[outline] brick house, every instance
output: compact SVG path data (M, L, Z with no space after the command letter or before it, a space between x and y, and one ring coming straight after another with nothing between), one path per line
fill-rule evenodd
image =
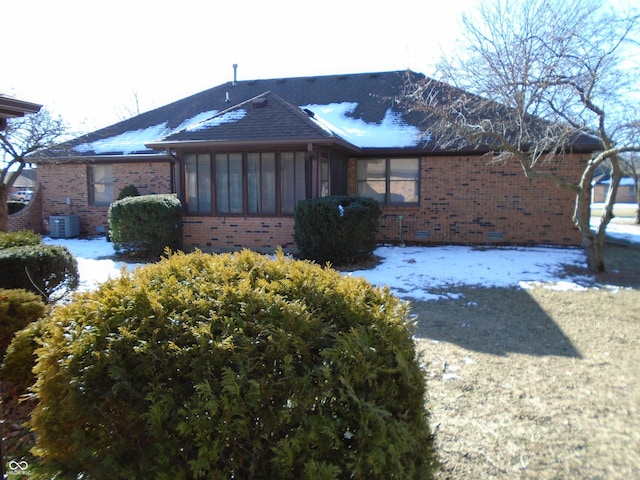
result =
M79 217L81 234L92 235L106 231L108 207L125 185L134 184L142 194L176 192L184 207L184 249L226 250L244 247L265 251L278 246L294 250L293 211L297 200L328 195L362 195L377 198L384 209L378 241L430 244L523 244L578 245L581 237L571 221L574 196L545 179L526 179L517 163L489 164L480 149L444 151L433 148L418 113L400 111L394 98L401 93L408 74L415 79L425 78L419 73L401 71L376 73L229 82L78 138L47 152L36 160L44 226L51 215L74 215ZM576 146L565 160L547 167L569 179L577 179L594 146Z

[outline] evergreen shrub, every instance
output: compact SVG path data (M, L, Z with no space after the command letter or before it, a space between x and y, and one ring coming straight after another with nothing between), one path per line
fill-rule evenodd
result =
M40 244L36 245L16 246L0 250L0 288L13 289L24 289L42 295L45 300L52 301L75 289L78 285L79 277L77 263L75 258L66 247L60 246Z
M45 311L45 306L40 296L28 291L21 289L0 289L0 360L2 360L8 347L16 333L41 317Z
M133 185L128 185L124 187L123 187L118 196L117 200L121 200L128 197L140 196L140 194L137 188Z
M34 319L23 328L16 331L6 350L0 369L0 380L10 382L19 389L20 392L26 392L28 388L33 385L35 378L32 370L35 364L36 358L35 352L39 345L38 339L42 336L42 324L47 321L47 317L41 318L32 316ZM44 315L44 304L40 302L43 307L42 312L40 316Z
M56 308L44 331L35 369L38 404L30 421L36 435L37 467L43 478L72 479L251 479L429 479L436 461L425 408L425 383L407 321L408 307L386 289L373 287L362 278L342 276L332 269L288 258L280 251L272 258L248 251L212 256L198 251L190 254L178 253L107 282L94 291L77 294L71 303Z
M294 238L302 258L309 259L322 264L329 262L335 265L343 265L356 262L370 256L376 247L376 238L381 210L378 202L371 198L348 196L332 196L299 201L294 212Z
M182 230L182 210L180 201L175 194L160 194L158 195L150 195L127 197L112 203L109 209L109 222L110 236L116 251L145 256L160 256L166 248L173 249L180 249Z

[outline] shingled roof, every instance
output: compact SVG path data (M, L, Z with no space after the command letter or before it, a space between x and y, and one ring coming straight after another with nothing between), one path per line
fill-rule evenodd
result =
M353 150L364 148L420 148L424 146L418 127L419 115L402 113L393 100L401 92L408 74L416 81L425 77L421 74L408 71L388 72L240 81L231 81L77 138L43 155L49 157L149 154L157 153L150 145L156 148L178 142L270 141L295 140L333 141ZM251 103L260 99L266 101L267 108L260 110ZM240 111L246 112L241 118Z
M88 157L145 155L161 155L169 148L197 146L301 145L307 143L331 145L356 153L391 151L399 153L423 151L435 147L426 133L425 115L415 111L406 111L396 101L408 82L416 83L426 79L424 75L410 71L387 72L239 81L231 81L80 137L36 156L43 161L55 161L60 158L74 158L80 161ZM581 135L572 142L573 148L594 149L598 144L590 137ZM466 93L439 82L443 99ZM461 146L457 151L475 150L477 146ZM501 107L497 105L494 114L499 114Z

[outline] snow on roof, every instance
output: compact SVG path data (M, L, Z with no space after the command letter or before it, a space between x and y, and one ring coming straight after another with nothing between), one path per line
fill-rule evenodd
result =
M356 102L343 102L323 105L311 104L299 107L314 113L313 120L324 129L361 148L400 148L413 147L428 139L418 128L407 123L400 112L387 109L381 123L370 123L351 116L358 106ZM241 120L248 114L245 109L236 109L221 114L216 110L204 111L184 121L177 128L169 128L166 122L142 129L129 131L110 137L79 145L73 148L80 153L93 152L97 154L118 153L127 154L151 151L145 144L159 140L179 131L197 131Z
M218 113L217 109L202 112L184 121L177 127L172 129L168 127L166 122L142 129L128 131L114 136L88 143L83 143L73 148L79 153L93 152L96 154L118 153L127 154L138 152L151 151L145 144L184 129L195 129L203 128L202 124L208 121Z
M205 119L196 123L193 123L185 128L184 130L192 132L218 126L227 123L232 123L240 120L246 116L247 112L243 109L239 109L226 112L220 115ZM179 131L177 128L175 131Z
M304 110L308 110L314 113L313 119L322 127L330 132L339 136L357 146L363 148L400 148L417 146L420 142L425 139L423 133L416 127L406 123L399 112L395 112L390 108L386 110L385 115L381 123L369 123L348 115L357 109L358 104L354 102L344 102L324 105L311 104L299 107Z
M74 150L81 153L93 152L97 154L117 153L128 154L150 150L144 144L151 139L160 138L171 131L167 126L166 122L163 123L138 130L128 131L114 136L88 143L81 144L74 147Z

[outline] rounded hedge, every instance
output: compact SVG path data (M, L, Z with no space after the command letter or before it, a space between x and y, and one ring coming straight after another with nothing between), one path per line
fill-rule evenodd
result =
M304 200L297 203L294 212L294 237L301 258L312 260L321 264L329 262L335 265L348 265L370 257L376 247L376 236L382 211L378 201L371 198L351 196L331 196Z
M79 282L78 264L75 258L67 248L63 246L38 244L34 245L16 246L0 250L0 288L13 289L25 289L41 295L46 301L52 301L60 298L77 287Z
M35 369L38 404L31 421L38 440L34 452L39 458L37 469L47 478L111 479L116 478L192 479L306 478L430 479L436 462L424 403L425 385L407 321L408 307L386 289L374 288L362 278L348 277L310 263L289 259L280 251L272 258L245 251L232 254L179 253L105 283L95 291L78 294L70 304L56 308L46 326Z
M175 194L154 194L156 195L128 196L111 204L108 213L110 235L115 251L134 255L158 257L168 248L172 250L180 248L182 235L182 204Z

